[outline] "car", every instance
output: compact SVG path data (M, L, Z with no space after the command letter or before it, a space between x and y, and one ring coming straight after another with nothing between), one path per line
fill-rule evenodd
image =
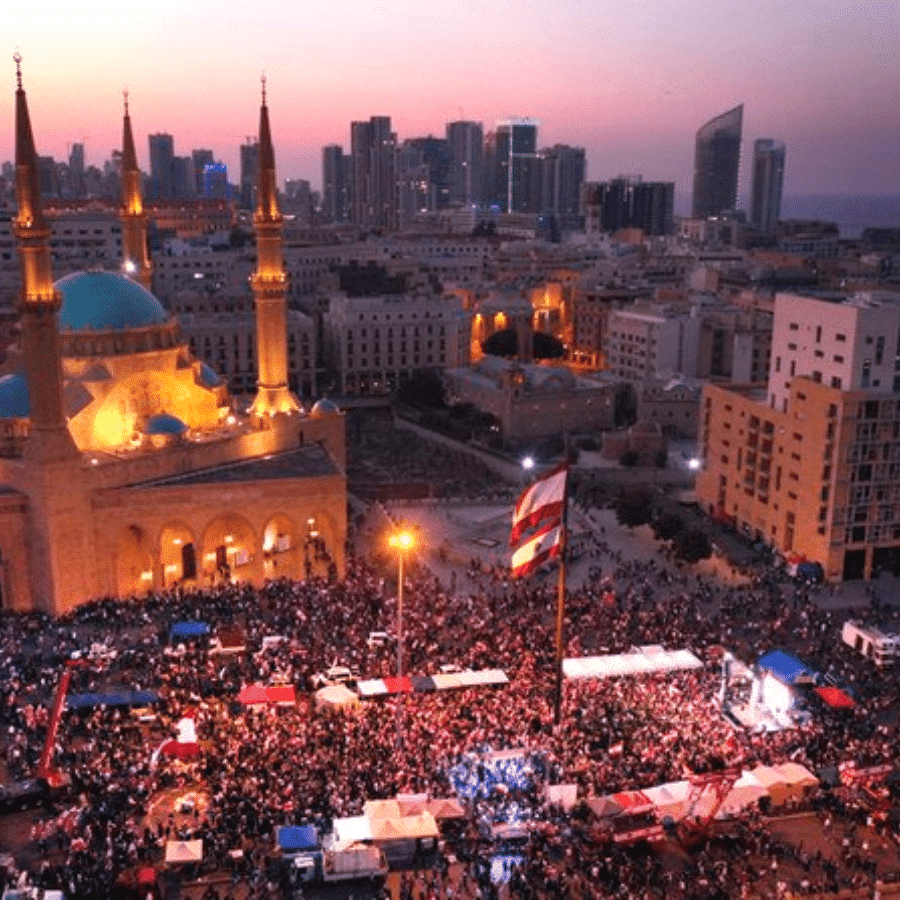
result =
M4 784L0 784L0 813L10 813L39 808L46 808L51 802L49 783L43 778L31 778Z
M349 668L345 666L333 665L324 672L315 674L311 680L312 686L314 690L329 686L341 684L351 689L355 689L357 680Z

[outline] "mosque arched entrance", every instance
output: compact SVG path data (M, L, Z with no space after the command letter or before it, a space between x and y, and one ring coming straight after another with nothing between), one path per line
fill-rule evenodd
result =
M143 529L136 525L129 525L120 531L116 543L115 570L116 576L116 592L119 597L126 597L145 592L153 587L154 578L153 565L153 549L150 536Z
M161 575L161 584L163 588L184 582L196 581L198 573L197 551L193 533L189 527L182 522L177 521L167 524L161 531L159 541L159 559Z
M236 513L228 513L213 519L205 529L202 544L202 577L209 582L228 580L234 581L238 580L249 581L254 580L260 570L260 547L254 530L246 518Z
M263 532L262 548L263 552L263 574L265 578L296 577L301 573L298 567L300 544L295 523L283 514L276 514L267 523Z

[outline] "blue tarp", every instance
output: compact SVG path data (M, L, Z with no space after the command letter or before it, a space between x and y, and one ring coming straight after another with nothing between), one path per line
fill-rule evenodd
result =
M197 638L205 636L210 633L210 627L206 622L179 622L172 625L170 631L170 639L174 640L178 639Z
M158 698L156 692L148 691L123 690L108 692L92 692L80 694L69 694L66 699L66 708L71 709L93 708L99 706L148 706L157 702Z
M277 837L279 846L283 852L295 852L312 851L320 849L318 830L313 826L285 826L278 829Z
M816 672L805 665L802 661L790 654L780 650L772 650L759 658L757 662L757 669L771 671L774 676L783 683L791 685L795 684L802 679L812 679Z

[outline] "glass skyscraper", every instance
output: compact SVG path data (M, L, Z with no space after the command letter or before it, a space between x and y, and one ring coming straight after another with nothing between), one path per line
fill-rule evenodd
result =
M754 144L753 173L750 218L751 223L762 232L773 232L780 218L786 151L785 143L770 139L757 139Z
M743 103L733 109L711 120L701 127L696 136L692 214L695 219L718 215L726 211L734 210L736 206L741 143Z

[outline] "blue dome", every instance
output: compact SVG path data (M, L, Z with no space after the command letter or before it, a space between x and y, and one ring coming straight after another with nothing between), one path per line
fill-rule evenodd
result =
M30 414L30 399L27 381L23 373L7 374L0 379L0 419L17 418L28 418Z
M95 270L70 274L56 282L55 286L63 297L59 320L61 331L93 330L98 331L123 330L165 324L170 317L158 300L142 286L124 275L112 272Z
M153 416L148 419L144 432L149 435L170 435L179 436L183 434L187 431L187 425L179 418L170 414L162 413Z

